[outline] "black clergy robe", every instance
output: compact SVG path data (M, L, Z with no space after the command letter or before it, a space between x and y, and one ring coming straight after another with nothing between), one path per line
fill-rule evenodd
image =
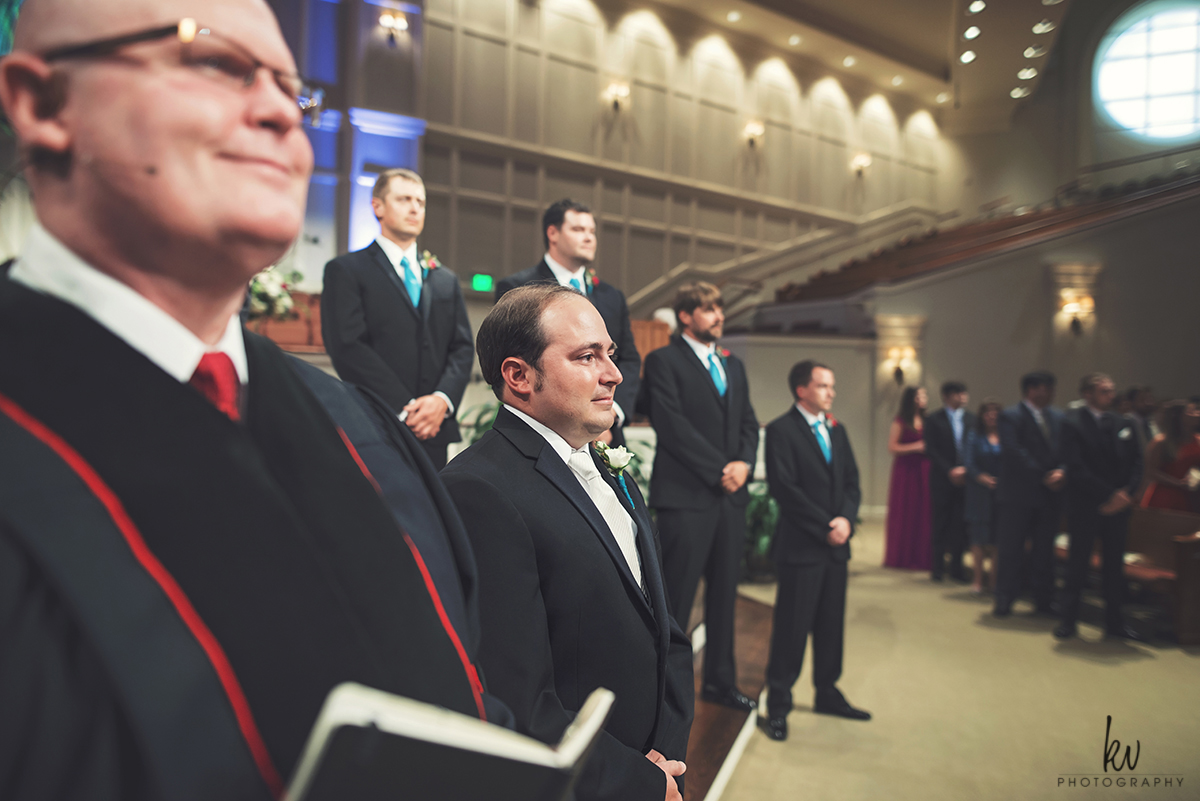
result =
M281 353L265 339L246 336L249 382L239 425L76 308L0 277L0 712L0 795L7 799L270 798L291 775L325 695L339 682L354 681L479 717L483 708L479 681L452 626L440 616L415 555L336 427Z

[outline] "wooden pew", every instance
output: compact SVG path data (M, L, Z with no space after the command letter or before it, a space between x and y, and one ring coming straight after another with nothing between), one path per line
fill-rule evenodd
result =
M1183 645L1200 644L1200 515L1169 510L1136 508L1132 511L1127 542L1127 552L1141 555L1141 561L1126 565L1125 571L1127 578L1160 585L1169 601L1174 630L1179 643Z

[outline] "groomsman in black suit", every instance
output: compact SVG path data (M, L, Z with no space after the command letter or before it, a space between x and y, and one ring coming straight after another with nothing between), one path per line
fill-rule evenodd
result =
M755 702L737 689L734 653L734 608L745 535L745 509L750 497L745 486L756 460L759 433L757 420L751 406L745 368L740 359L716 347L724 325L723 304L719 288L704 281L681 286L673 306L681 333L667 345L648 354L638 410L649 416L658 438L650 491L662 538L667 589L674 617L686 627L701 575L706 578L704 682L700 698L747 712L755 708Z
M495 297L497 301L511 289L531 283L555 283L572 288L586 295L600 313L609 335L617 345L615 361L624 379L617 388L614 405L616 420L611 431L601 435L598 440L616 447L624 444L622 428L630 419L640 384L641 360L632 332L628 305L622 292L610 284L599 279L591 268L595 259L597 244L595 220L588 207L567 197L550 205L544 213L542 226L546 255L532 267L501 280L496 284Z
M589 444L613 425L613 396L623 377L612 360L615 347L597 310L574 290L555 285L533 285L514 290L499 301L482 324L477 339L482 373L503 405L492 428L441 473L477 554L482 639L479 656L492 692L512 708L519 729L545 741L557 741L591 691L605 686L618 696L612 716L575 789L576 799L679 800L694 698L691 645L671 617L664 588L657 539L636 483L612 471Z
M1036 611L1050 615L1054 593L1053 543L1058 527L1061 508L1061 495L1066 479L1061 446L1062 413L1051 406L1057 382L1053 374L1038 371L1027 374L1021 380L1022 402L1001 412L998 431L1001 439L1001 466L998 493L998 563L994 614L998 617L1009 616L1014 601L1021 590L1026 541L1031 540L1029 559Z
M966 536L965 509L966 470L963 459L967 433L975 427L975 416L965 408L970 398L965 384L957 381L947 381L941 387L943 407L925 417L925 451L931 462L930 491L933 523L931 580L942 582L947 553L949 557L949 576L954 581L965 581L962 559Z
M462 440L454 415L467 385L474 359L470 325L457 277L427 253L418 252L417 238L424 228L426 197L422 178L408 169L391 169L380 174L373 189L372 206L382 232L368 248L334 258L326 265L321 303L323 340L340 379L368 388L384 398L417 437L437 469L445 466L448 444Z
M1100 539L1102 550L1102 583L1106 615L1105 629L1108 637L1140 639L1125 623L1121 611L1124 592L1124 557L1126 537L1133 498L1142 476L1142 453L1135 423L1110 411L1116 394L1113 380L1103 373L1092 373L1082 379L1079 391L1086 405L1065 412L1062 432L1064 458L1067 467L1066 504L1070 539L1067 578L1061 622L1054 632L1056 638L1063 639L1075 636L1082 587L1086 578L1096 538Z
M781 509L775 539L778 585L767 674L768 715L759 721L769 738L785 741L788 733L786 717L792 708L792 687L800 676L807 637L813 635L815 712L868 721L871 714L850 705L835 685L842 671L849 546L861 498L858 468L844 427L828 414L835 396L833 370L818 362L802 361L792 368L787 379L796 405L766 427L766 461L768 488Z

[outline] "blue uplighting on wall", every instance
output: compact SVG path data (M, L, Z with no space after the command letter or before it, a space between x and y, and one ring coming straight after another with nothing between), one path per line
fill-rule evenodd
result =
M425 133L426 123L422 119L364 108L350 108L348 114L353 140L353 150L350 171L351 182L348 245L351 251L366 247L378 234L378 225L371 207L371 190L379 171L386 168L401 167L415 169L418 161L419 139Z

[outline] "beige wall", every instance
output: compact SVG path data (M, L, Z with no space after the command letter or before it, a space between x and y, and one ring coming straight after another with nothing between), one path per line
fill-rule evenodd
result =
M600 224L599 273L629 294L681 262L717 264L820 227L845 227L865 214L907 200L937 204L939 135L932 118L900 95L886 97L844 76L835 77L792 54L769 50L760 41L737 38L673 8L584 0L428 0L425 18L424 112L429 122L421 164L431 198L425 242L462 276L484 271L500 277L531 266L541 253L540 215L547 203L569 195L594 207ZM629 106L616 113L600 97L612 82L630 87ZM848 162L858 152L870 152L874 163L862 180L852 176ZM766 137L753 149L741 134L751 119L765 123Z

